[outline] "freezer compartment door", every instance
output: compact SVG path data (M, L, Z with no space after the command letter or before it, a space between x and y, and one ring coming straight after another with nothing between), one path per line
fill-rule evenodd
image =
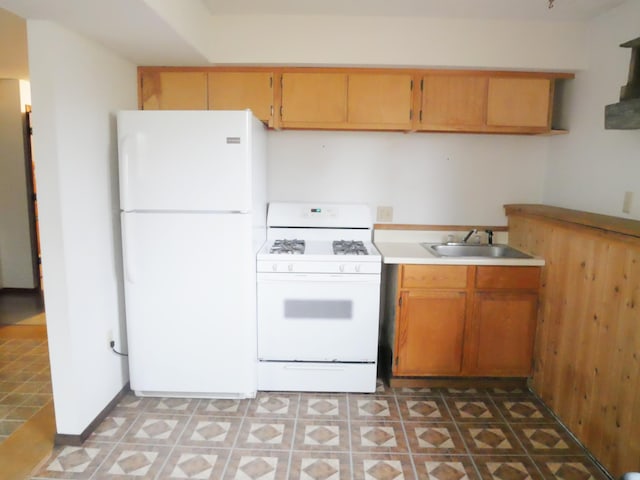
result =
M122 210L199 211L249 211L251 207L252 176L251 153L251 129L262 127L252 122L250 111L123 111L118 113L118 132L120 200Z
M255 261L251 252L251 227L250 214L200 214L122 213L124 257L126 313L131 389L137 391L253 397L256 387Z

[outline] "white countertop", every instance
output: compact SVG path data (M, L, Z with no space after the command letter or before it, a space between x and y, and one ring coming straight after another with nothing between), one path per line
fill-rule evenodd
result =
M542 266L546 263L543 258L535 257L526 259L514 258L470 257L438 257L430 253L426 248L421 245L422 242L435 243L446 241L448 236L452 232L421 232L385 231L375 230L374 243L381 254L385 264L423 264L446 265L486 265L509 266ZM495 243L507 243L507 232L496 232L497 239Z

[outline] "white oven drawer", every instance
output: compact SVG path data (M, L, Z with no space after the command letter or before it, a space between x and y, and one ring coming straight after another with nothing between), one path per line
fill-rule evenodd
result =
M350 275L340 276L326 275L266 274L259 276L257 289L258 299L258 356L260 360L278 361L349 362L375 362L377 357L379 313L380 277L375 275Z
M267 391L296 391L319 392L352 392L373 393L376 389L377 367L376 363L347 363L339 364L305 363L258 362L258 390Z

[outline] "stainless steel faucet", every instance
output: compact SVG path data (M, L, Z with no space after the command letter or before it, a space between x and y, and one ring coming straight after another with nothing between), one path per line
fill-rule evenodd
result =
M466 236L464 237L463 242L463 243L467 243L467 242L471 236L477 233L478 233L477 229L472 229L472 230L468 232Z

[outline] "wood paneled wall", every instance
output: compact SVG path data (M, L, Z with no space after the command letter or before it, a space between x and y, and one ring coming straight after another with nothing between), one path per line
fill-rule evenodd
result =
M585 213L551 207L513 205L506 207L509 223L509 243L513 246L542 257L546 260L542 281L540 322L537 331L533 388L547 404L615 477L629 471L640 471L640 222L625 219L622 226L616 218L587 214L588 222L583 217Z

